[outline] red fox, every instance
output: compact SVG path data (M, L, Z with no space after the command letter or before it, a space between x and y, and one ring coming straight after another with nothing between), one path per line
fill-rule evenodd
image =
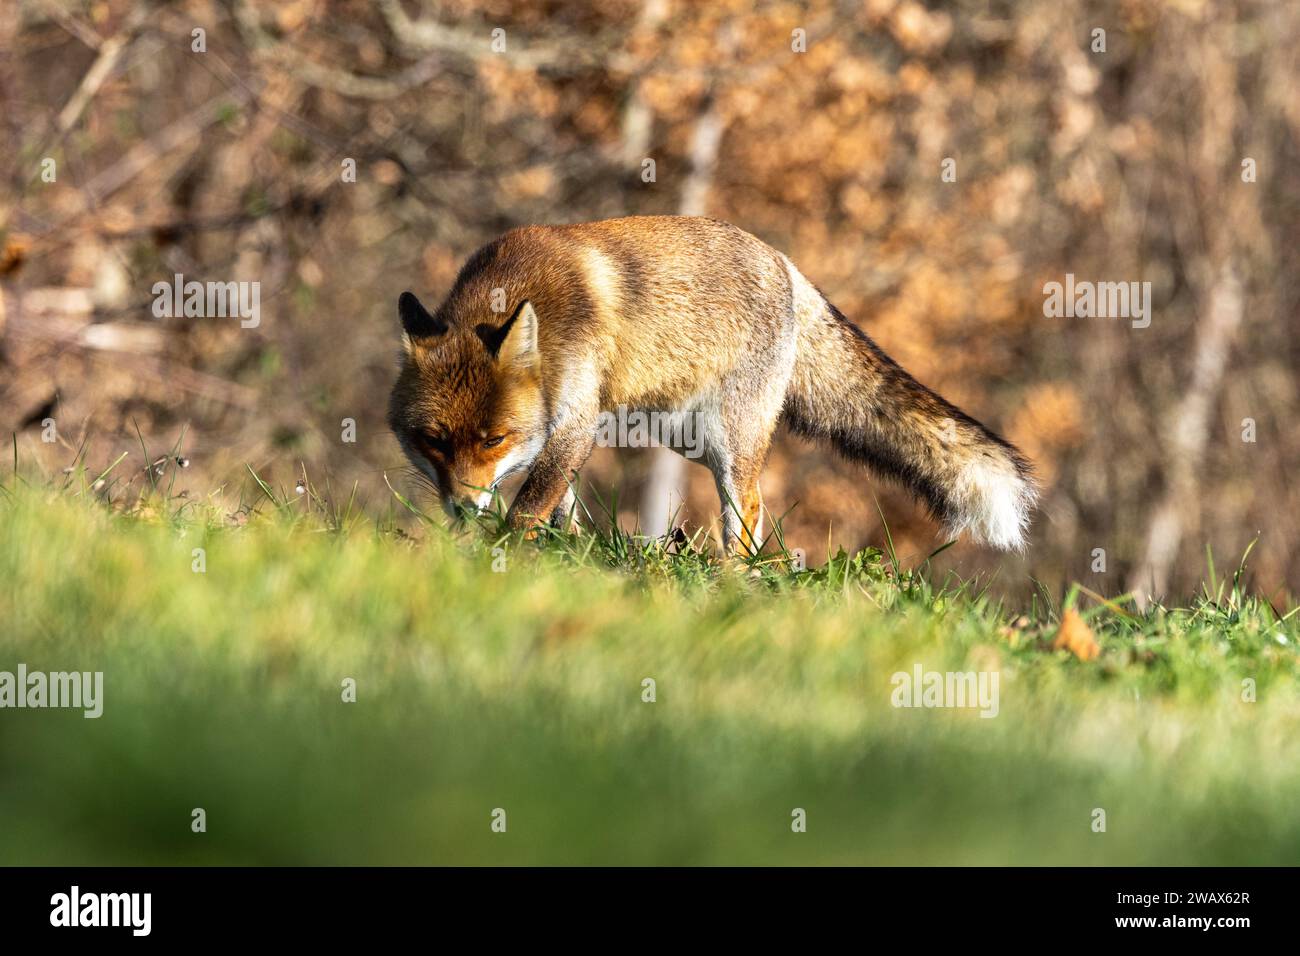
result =
M1021 550L1037 494L1029 463L1015 447L912 378L829 302L783 254L733 225L706 217L645 216L553 227L516 227L476 252L465 264L445 301L431 314L410 291L398 299L405 355L390 401L389 423L408 458L434 485L449 511L484 507L501 480L527 469L527 475L507 514L512 527L565 520L572 506L572 482L592 450L599 414L618 406L696 416L703 432L703 462L712 470L721 501L724 549L752 548L762 540L759 478L775 430L782 419L798 434L827 441L841 453L909 486L953 537L962 532L1000 549Z

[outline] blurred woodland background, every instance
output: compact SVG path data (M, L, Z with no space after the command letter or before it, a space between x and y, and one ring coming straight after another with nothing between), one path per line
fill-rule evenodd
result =
M786 252L834 303L916 376L1017 443L1036 463L1046 493L1027 556L1009 560L961 543L937 560L964 573L997 569L994 590L1075 579L1107 595L1135 586L1183 596L1204 577L1207 545L1222 568L1260 537L1251 561L1256 587L1280 605L1300 592L1300 406L1295 251L1300 245L1300 3L1132 0L919 3L914 0L790 3L664 0L288 0L276 3L245 0L4 0L0 16L0 428L54 475L85 447L92 472L144 440L164 452L185 432L180 489L237 503L249 466L284 488L301 476L386 511L405 462L383 421L398 348L397 295L406 288L438 301L468 253L511 226L679 211L725 218ZM905 495L824 451L783 435L764 477L766 503L785 518L786 540L818 564L829 540L850 549L885 542L876 495L903 558L917 562L940 543L934 526ZM669 489L681 480L688 523L711 523L717 502L708 472L691 464L679 476L662 452L597 450L583 478L605 497L617 488L624 526L662 524ZM202 281L260 281L261 325L245 330L236 319L154 317L152 286L177 274ZM1090 281L1151 282L1152 322L1044 317L1044 285L1068 274ZM342 419L356 419L356 443L341 441ZM57 421L57 443L41 441L45 419Z

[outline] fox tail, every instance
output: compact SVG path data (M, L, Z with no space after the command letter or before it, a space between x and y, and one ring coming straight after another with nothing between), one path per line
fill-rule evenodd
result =
M803 279L804 289L796 289L796 307L799 313L798 352L785 404L786 421L797 434L828 441L841 453L903 483L922 499L951 536L967 531L975 540L1003 550L1022 551L1038 494L1029 462L1014 446L914 379Z

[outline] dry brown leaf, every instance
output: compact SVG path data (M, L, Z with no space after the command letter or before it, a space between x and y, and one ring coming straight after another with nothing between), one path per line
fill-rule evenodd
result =
M1052 646L1054 650L1063 648L1070 651L1081 660L1088 661L1100 656L1101 650L1093 632L1079 614L1072 608L1065 611L1057 636Z

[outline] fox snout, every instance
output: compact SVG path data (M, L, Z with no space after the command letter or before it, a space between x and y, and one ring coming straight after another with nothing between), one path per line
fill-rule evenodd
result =
M452 495L440 495L440 499L444 512L454 521L465 521L473 518L479 514L486 506L480 495Z
M417 467L431 478L444 512L451 518L457 520L471 518L489 507L493 496L494 476L490 471L467 467L458 467L458 463L430 456L417 463Z
M464 517L471 517L489 508L494 494L490 475L485 483L481 483L483 479L474 480L454 477L443 487L440 496L444 510L453 518Z

